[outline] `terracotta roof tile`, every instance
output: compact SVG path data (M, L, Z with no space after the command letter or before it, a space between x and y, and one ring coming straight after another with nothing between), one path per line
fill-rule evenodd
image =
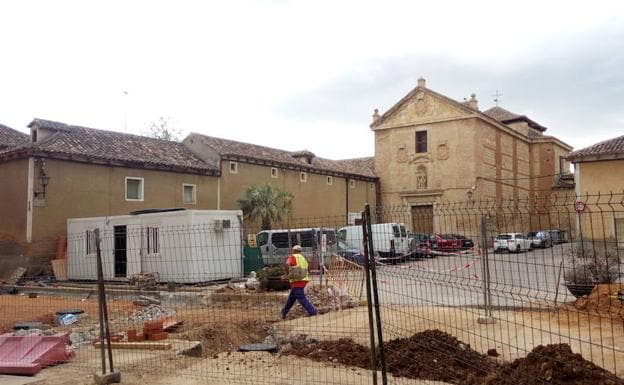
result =
M496 106L482 112L486 115L504 124L508 124L517 121L523 121L527 123L530 127L542 132L546 131L546 127L545 127L529 118L525 115L522 115L511 112L499 106Z
M4 151L0 156L21 151L42 153L54 157L69 158L73 159L80 158L86 160L127 163L133 167L159 169L173 169L183 172L213 174L218 172L217 166L208 164L193 153L181 143L116 132L71 125L39 119L35 119L28 127L46 128L55 132L39 142L30 143Z
M509 111L500 107L496 106L482 112L486 115L492 118L501 122L509 120L516 119L523 116Z
M257 160L278 165L285 165L300 169L318 170L320 172L346 174L368 178L377 178L371 166L373 158L368 158L340 160L333 160L317 157L311 152L307 150L297 151L292 152L273 148L199 134L195 133L194 135L201 140L203 144L210 147L218 153L221 157L228 158L245 158L251 160Z
M624 135L615 138L603 141L582 149L573 152L568 155L567 159L573 161L580 161L592 159L593 160L608 158L624 159Z
M13 129L7 126L0 124L0 149L5 149L5 148L27 143L29 142L29 135Z

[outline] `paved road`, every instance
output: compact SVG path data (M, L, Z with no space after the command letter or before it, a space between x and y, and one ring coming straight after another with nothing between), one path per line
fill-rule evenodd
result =
M378 285L382 303L394 304L472 306L483 304L483 297L484 259L477 252L465 252L460 254L439 256L429 259L424 259L396 265L378 267ZM561 262L569 249L569 243L545 249L537 249L521 253L488 253L490 276L491 301L494 306L529 306L539 304L551 304L556 300L562 302L575 300L563 284L563 268L559 286L557 285Z

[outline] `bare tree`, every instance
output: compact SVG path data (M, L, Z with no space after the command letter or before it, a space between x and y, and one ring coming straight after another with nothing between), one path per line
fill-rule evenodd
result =
M171 141L180 141L182 133L181 130L171 127L171 117L159 117L157 121L151 123L147 129L146 135L153 138Z

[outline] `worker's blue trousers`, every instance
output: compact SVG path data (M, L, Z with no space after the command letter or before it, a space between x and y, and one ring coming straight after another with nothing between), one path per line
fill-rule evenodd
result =
M308 314L312 316L317 314L317 310L308 300L305 295L304 288L291 288L291 290L287 301L282 311L282 317L286 317L286 316L296 301L298 301L304 307Z

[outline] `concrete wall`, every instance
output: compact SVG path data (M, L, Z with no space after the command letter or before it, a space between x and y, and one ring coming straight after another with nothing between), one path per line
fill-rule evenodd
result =
M89 217L126 214L130 211L149 208L185 207L195 209L215 209L217 204L217 177L162 171L115 167L74 162L46 159L46 168L50 179L47 187L44 207L33 207L33 240L55 237L66 233L67 218ZM144 177L144 201L126 201L125 196L125 177ZM183 184L196 184L196 204L183 204ZM40 189L37 178L35 178L35 191ZM35 176L40 171L35 168Z
M28 163L28 159L20 159L12 161L0 163L0 239L7 240L15 240L21 242L26 241L26 229L27 207L28 195L27 191Z

